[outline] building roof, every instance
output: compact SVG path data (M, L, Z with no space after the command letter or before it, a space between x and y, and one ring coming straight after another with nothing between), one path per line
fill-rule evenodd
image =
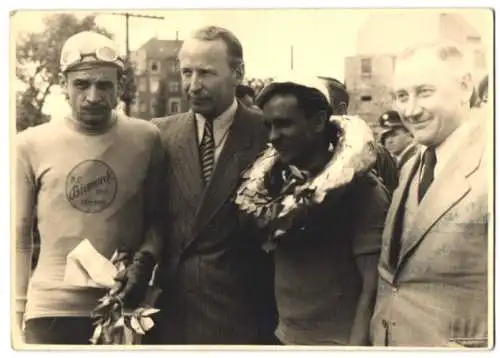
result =
M141 50L145 50L148 58L159 59L164 59L170 57L177 56L178 53L182 45L183 41L179 40L163 40L153 37L141 46L137 51Z

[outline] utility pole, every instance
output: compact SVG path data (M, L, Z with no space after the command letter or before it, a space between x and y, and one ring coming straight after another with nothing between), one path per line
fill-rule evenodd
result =
M291 45L290 52L290 61L291 69L293 72L294 62L294 49L293 45Z
M127 12L114 12L110 13L104 13L106 14L110 14L114 15L123 16L125 17L126 42L126 59L129 64L130 64L130 57L129 36L129 21L131 17L140 18L151 19L162 20L166 19L162 16L158 16L144 15L134 14ZM128 117L130 114L130 103L127 101L125 104L125 112Z

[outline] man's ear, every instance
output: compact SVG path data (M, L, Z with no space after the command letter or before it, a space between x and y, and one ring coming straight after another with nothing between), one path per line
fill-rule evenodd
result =
M245 73L245 67L244 62L242 62L233 70L235 80L237 85L241 84L243 81Z
M62 73L60 73L59 76L59 84L62 92L67 99L68 97L68 82L66 76Z
M315 132L319 133L324 132L325 128L326 128L326 124L329 119L326 112L327 111L321 110L314 116L313 120L314 122Z
M119 101L125 91L126 81L127 80L126 76L122 74L123 75L118 75L119 77L119 79L117 83L117 95Z
M343 114L341 115L347 114L347 106L346 102L342 101L339 104L339 113Z

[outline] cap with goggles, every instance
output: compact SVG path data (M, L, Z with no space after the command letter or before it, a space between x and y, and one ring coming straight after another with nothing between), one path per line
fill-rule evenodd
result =
M116 46L112 40L105 36L94 32L85 31L77 34L69 38L64 44L61 51L60 66L63 73L83 64L104 64L113 65L123 71L124 69L124 60L122 59Z

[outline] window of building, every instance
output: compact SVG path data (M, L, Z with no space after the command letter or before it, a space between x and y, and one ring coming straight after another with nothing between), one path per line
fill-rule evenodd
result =
M156 104L155 100L151 99L150 102L150 108L149 113L151 116L155 116L155 108Z
M366 75L368 76L372 74L372 62L370 58L363 58L365 59L361 59L361 73L362 75Z
M131 104L131 111L133 115L135 115L139 113L139 103L138 99L134 99Z
M169 92L176 93L180 92L180 83L177 81L172 81L170 82L169 83Z
M181 99L179 98L170 98L168 101L168 110L169 114L178 113L182 112L181 111Z
M160 62L155 60L151 60L153 61L150 61L150 69L151 73L156 73L160 72Z
M147 70L147 64L148 66L147 58L147 54L146 50L142 49L136 52L132 52L131 55L131 59L138 74L141 74Z
M139 112L143 113L146 112L147 112L147 106L145 101L144 100L140 100L139 105Z
M365 96L361 96L361 101L366 102L370 102L372 100L372 96L370 95L363 95Z
M472 43L480 43L481 41L481 37L479 36L467 36L467 42Z
M141 92L146 92L147 90L147 85L146 78L144 77L140 77L138 83L138 91Z
M475 51L473 55L473 64L475 68L479 68L481 69L486 67L486 60L484 54L480 51Z
M175 62L170 63L169 68L169 72L172 73L178 73L180 70L179 63L177 61L173 61Z
M154 93L153 94L157 92L159 87L159 77L155 76L151 76L149 79L150 89L150 93Z

